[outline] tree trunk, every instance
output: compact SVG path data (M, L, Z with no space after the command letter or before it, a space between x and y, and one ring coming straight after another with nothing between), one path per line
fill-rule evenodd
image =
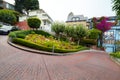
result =
M103 43L103 33L104 35L103 31L100 36L100 47L102 47Z
M80 39L78 39L78 46L80 43Z

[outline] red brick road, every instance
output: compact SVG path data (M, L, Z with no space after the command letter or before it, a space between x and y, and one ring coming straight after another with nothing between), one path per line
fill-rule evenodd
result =
M89 51L78 54L71 55L67 56L54 56L38 54L28 52L17 49L7 44L7 37L5 36L0 36L0 80L120 80L120 66L119 66L111 60L107 54L104 53L106 52L99 52Z

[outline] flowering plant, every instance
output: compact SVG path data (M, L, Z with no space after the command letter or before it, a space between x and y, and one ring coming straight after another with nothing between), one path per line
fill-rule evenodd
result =
M93 21L93 27L101 31L101 33L99 37L100 42L100 46L102 46L103 42L102 39L103 41L103 33L111 29L111 26L113 26L113 23L112 22L108 22L109 18L105 17L97 18L94 17L92 21Z
M104 33L105 32L111 29L111 27L113 24L114 23L108 22L106 21L110 18L104 17L102 17L99 23L96 24L96 28Z

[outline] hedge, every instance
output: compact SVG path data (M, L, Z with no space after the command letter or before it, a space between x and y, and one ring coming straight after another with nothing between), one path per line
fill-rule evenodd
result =
M34 30L21 30L23 31L18 31L10 32L9 37L14 38L22 38L23 39L27 36L25 35L32 34L36 34L34 33L44 35L46 37L52 36L52 35L44 31L40 30L32 31Z
M93 39L82 39L81 42L82 45L96 45L97 44L97 40Z
M42 30L35 30L34 32L37 34L44 35L46 37L53 36L47 32L46 32Z
M29 41L19 38L14 38L13 41L13 43L19 44L27 47L39 50L45 51L52 52L52 47L47 47L39 45ZM85 47L81 47L77 49L68 50L58 49L54 49L54 52L58 53L62 53L75 52L82 50L84 50L89 49Z
M3 22L13 25L14 24L17 22L17 18L15 14L14 13L15 11L5 9L1 9L3 10L0 10L0 21Z
M120 52L115 52L117 53L111 53L110 55L117 58L120 58Z

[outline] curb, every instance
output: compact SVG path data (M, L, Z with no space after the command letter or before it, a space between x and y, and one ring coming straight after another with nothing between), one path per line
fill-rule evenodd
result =
M57 56L65 56L74 54L78 54L84 52L96 51L97 52L99 50L91 50L93 49L89 50L85 50L76 52L66 53L56 53L43 51L33 49L23 46L16 44L12 43L9 38L7 41L7 43L16 48L26 51L35 53L40 54L52 55Z
M115 58L111 56L110 57L112 60L113 61L120 66L120 62Z
M9 42L7 43L14 47L22 50L35 53L40 54L53 55L64 56L64 54L57 53L55 54L56 53L42 51L36 50L29 48L19 45L13 43L8 40L7 42Z

